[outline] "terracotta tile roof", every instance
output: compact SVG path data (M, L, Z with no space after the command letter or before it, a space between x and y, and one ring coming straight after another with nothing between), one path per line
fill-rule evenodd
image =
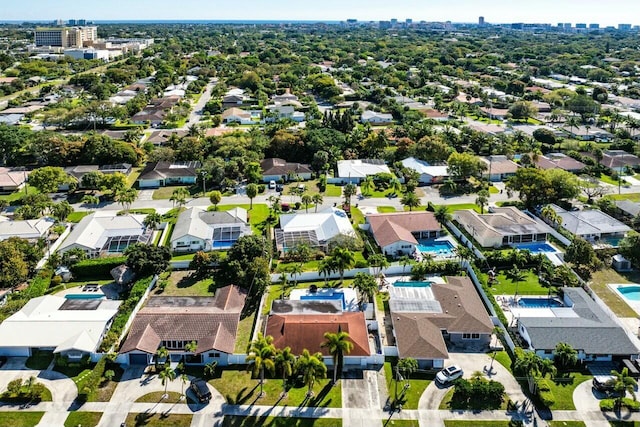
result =
M154 353L163 341L173 340L189 342L195 340L197 344L197 354L213 350L228 353L233 353L241 310L244 305L246 294L236 286L228 286L218 290L215 297L194 299L187 297L165 298L166 305L149 304L140 310L133 321L129 334L122 346L119 353L125 353L135 350ZM163 297L151 297L150 302L155 298Z
M348 333L354 346L349 356L370 356L370 350L366 323L362 312L344 312L340 314L323 314L313 315L309 314L295 315L271 315L267 321L265 335L271 335L274 339L275 348L282 348L289 346L294 354L299 354L305 349L312 353L319 352L326 356L330 356L328 350L320 345L325 341L324 336L326 332L336 333L341 330Z
M546 156L538 156L536 163L537 166L542 169L552 169L557 168L562 169L568 171L574 171L581 170L587 166L584 163L563 154L555 153L551 153Z
M424 211L426 212L403 212L383 214L375 214L367 216L367 221L371 226L371 230L377 243L381 246L385 246L400 241L406 241L412 243L417 243L416 239L413 237L412 232L426 231L440 231L441 227L432 212Z

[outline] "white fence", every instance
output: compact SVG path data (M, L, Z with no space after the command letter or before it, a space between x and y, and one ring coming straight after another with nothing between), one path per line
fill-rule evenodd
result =
M45 265L50 256L50 254L54 253L63 242L70 233L71 231L71 225L67 223L65 230L58 238L48 249L42 259L38 262L36 266L36 270L41 270Z
M129 329L134 320L137 313L141 309L147 298L150 292L155 286L159 276L155 274L145 292L133 310L126 323L118 340L118 344L122 341L128 332Z
M476 257L482 260L486 259L485 258L481 251L477 249L471 241L450 221L447 221L446 225L449 230L459 239L461 243L473 251Z

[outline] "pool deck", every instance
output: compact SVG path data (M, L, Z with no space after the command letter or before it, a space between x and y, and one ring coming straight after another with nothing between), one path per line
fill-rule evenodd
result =
M359 311L359 308L357 292L353 289L349 288L344 288L336 289L318 288L316 293L312 293L307 289L293 289L290 294L289 300L301 300L301 296L316 296L319 300L324 295L333 295L337 293L344 293L344 311Z
M448 235L443 236L433 239L423 239L418 243L426 242L427 245L431 242L448 242L452 246L451 251L443 254L436 252L419 252L416 247L416 260L419 262L424 259L426 254L434 259L439 260L443 260L455 258L457 256L454 251L458 244L455 239L451 235L447 234Z
M636 312L640 317L640 301L634 301L629 299L617 289L620 287L629 287L633 286L640 287L640 284L631 283L619 284L607 284L610 290L616 294Z

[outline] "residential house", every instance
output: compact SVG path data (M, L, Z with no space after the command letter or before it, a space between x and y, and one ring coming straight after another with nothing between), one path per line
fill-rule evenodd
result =
M561 219L560 225L567 231L596 245L600 245L613 247L617 247L620 240L631 230L628 226L605 213L597 209L590 210L568 211L552 203L551 207Z
M23 168L18 167L14 168L10 167L0 167L0 193L12 193L22 188L27 180L28 175L31 171L27 171Z
M322 210L316 213L302 213L286 214L280 215L280 226L275 231L277 249L283 253L301 243L307 244L313 248L328 252L330 243L337 237L343 235L355 237L356 234L346 213L340 209L330 207Z
M592 127L583 125L575 127L567 127L565 123L563 130L566 134L575 139L586 141L608 142L613 139L614 135L607 131L596 127Z
M373 159L358 159L356 160L341 160L337 162L338 177L336 181L343 184L350 183L358 184L368 176L372 176L381 173L392 173L383 160Z
M395 341L399 358L415 358L421 369L432 368L443 368L445 360L449 358L448 349L450 345L464 350L470 346L475 348L488 347L493 330L493 324L474 285L468 277L446 277L446 283L432 282L430 286L406 288L391 286L389 305Z
M447 165L430 165L428 162L411 157L402 160L402 164L405 168L415 170L419 175L418 182L422 184L432 184L441 183L449 177L448 169Z
M290 105L284 105L280 103L274 103L276 104L266 106L267 111L271 113L274 116L266 119L269 121L273 121L281 119L289 119L295 122L299 123L305 121L305 114L302 112L296 112L294 106Z
M483 173L483 178L488 179L492 182L501 182L512 176L514 176L519 166L505 155L490 155L492 156L482 157L479 159L486 164L487 168Z
M0 242L11 237L18 237L33 242L38 240L47 236L51 227L55 224L56 220L50 217L46 217L38 219L15 221L9 220L5 217L0 217Z
M156 146L161 146L165 145L169 142L172 137L172 135L176 135L176 137L181 138L187 135L189 131L181 130L158 130L150 133L144 143L150 143Z
M82 181L83 176L91 172L100 172L104 174L108 174L121 173L127 176L131 173L132 165L127 163L119 163L121 164L103 165L100 166L96 165L84 165L70 166L65 168L65 171L68 176L74 179L77 183L78 188L84 188ZM69 182L58 186L58 191L67 191L71 188Z
M115 211L98 211L85 217L75 226L57 251L61 254L73 249L81 249L90 257L120 254L129 246L136 243L146 244L150 242L153 232L142 223L146 215L117 215Z
M155 188L174 185L191 185L197 183L198 170L201 166L200 162L196 161L180 162L169 162L163 161L161 162L151 162L147 164L141 173L137 181L139 188Z
M636 168L640 166L640 158L634 155L622 150L604 150L602 159L600 162L602 165L611 169L619 172L623 171L627 167L632 168Z
M31 299L23 308L5 320L0 325L0 356L29 357L39 350L50 351L77 360L86 355L96 354L99 346L118 311L121 301L109 300L104 298L86 299L69 299L54 295L47 295Z
M504 133L507 131L507 128L503 126L492 124L491 123L487 124L479 122L472 122L467 126L471 129L478 132L485 133L489 135L496 135Z
M579 360L587 362L598 361L610 361L617 359L636 357L640 351L637 339L630 334L581 288L563 287L561 291L562 307L556 307L540 309L512 308L512 313L517 322L518 333L531 350L543 358L553 358L555 348L558 343L567 343L577 351Z
M374 214L366 216L366 223L376 242L384 254L390 256L399 256L412 254L416 251L416 247L421 239L434 239L439 237L442 233L442 228L432 212L425 211L423 212L403 212L383 214Z
M393 117L391 114L374 112L374 111L367 110L362 113L361 118L361 123L368 123L374 125L383 125L393 123Z
M269 158L261 161L261 167L263 176L262 181L266 183L272 181L286 181L299 179L304 180L309 180L312 176L312 172L310 165L298 163L288 162L279 158Z
M634 218L640 215L640 203L636 202L633 202L629 200L616 200L615 203L617 208L621 211L623 215L629 218Z
M562 153L548 153L545 155L538 155L535 161L536 166L544 170L557 168L574 173L580 173L586 166L585 164Z
M505 120L507 117L509 113L509 109L494 108L480 107L480 112L485 116L493 120Z
M420 110L427 118L436 121L441 122L448 121L449 119L449 114L445 112L441 112L437 110L433 109L423 109L425 110Z
M245 102L249 100L249 97L245 95L245 90L238 88L229 89L222 99L222 107L227 108L239 106L242 106Z
M20 123L20 122L24 116L24 114L3 114L5 115L0 115L0 124L3 124L9 126L14 126Z
M510 206L493 208L491 213L480 214L473 210L461 210L454 212L453 219L481 246L486 248L491 247L497 248L506 245L534 242L546 242L547 234L552 230L544 222L526 214L518 209Z
M238 123L246 125L253 123L251 113L242 109L233 107L235 108L230 108L224 111L221 116L222 122L226 124L231 123Z
M298 103L299 101L298 97L290 92L290 88L289 90L287 87L286 92L280 95L275 95L271 97L272 102L277 103L290 103L288 102Z
M240 316L246 300L246 291L234 285L230 285L216 290L214 297L168 297L154 296L149 298L145 306L136 314L127 337L120 349L119 354L128 354L128 364L133 365L146 365L153 362L157 350L164 346L169 352L169 359L173 362L180 362L184 357L185 363L202 364L214 362L221 366L226 366L229 362L229 355L234 353L235 344ZM197 343L195 352L187 351L186 346L192 342Z
M177 219L171 238L171 249L175 252L209 251L217 249L229 249L241 236L250 235L252 231L248 221L247 211L239 207L226 211L208 211L199 207L192 207L180 213Z

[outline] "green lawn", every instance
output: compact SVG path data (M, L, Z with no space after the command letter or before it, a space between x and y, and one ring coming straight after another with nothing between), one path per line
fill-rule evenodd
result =
M408 380L410 387L406 392L404 398L403 409L418 409L419 400L424 391L431 382L432 380L432 376L423 376L420 374L413 374L412 377L416 377ZM395 382L394 375L392 371L392 364L389 362L384 362L384 369L389 395L393 401L395 398ZM400 395L404 382L398 383L398 394Z
M388 423L385 423L385 426L404 427L419 427L420 425L418 420L396 419L390 419Z
M451 387L446 394L440 403L439 408L441 410L458 410L462 409L467 410L482 410L476 407L477 403L475 400L471 400L468 404L462 404L468 407L461 408L457 406L461 405L452 403L453 395L454 397L455 387ZM500 403L500 408L496 409L506 410L508 405L509 397L505 392L502 397L502 401Z
M225 211L230 210L234 208L239 207L246 209L252 229L256 232L262 231L260 227L266 220L269 214L269 207L265 204L260 204L254 203L251 209L249 204L242 204L220 205L217 206L217 210L221 211Z
M140 175L143 168L135 167L131 169L131 173L127 176L127 184L129 187L133 187Z
M466 420L444 420L445 427L510 427L509 421L499 420L484 421L478 420L472 420L474 421Z
M328 197L340 197L342 194L342 187L334 184L327 184L325 190L324 195Z
M547 422L549 426L550 427L584 427L586 426L584 422L580 421L549 421Z
M617 186L619 184L617 180L615 180L611 177L609 175L601 174L600 176L600 180L605 183ZM624 182L622 183L623 187L625 185Z
M167 394L168 395L166 399L163 399L164 391L155 391L144 395L135 400L136 403L156 403L160 402L165 403L177 403L181 402L180 400L181 394L177 392L172 391L168 391ZM189 386L187 385L189 384L185 385L185 389ZM178 377L176 380L180 381ZM185 404L187 402L181 401Z
M195 254L193 253L189 253L187 254L177 255L172 257L171 260L172 261L191 261L193 258Z
M167 280L168 284L161 293L157 287L154 292L157 294L165 296L212 296L212 293L209 289L213 282L212 277L201 279L191 275L191 272L187 271L173 271Z
M32 187L27 184L25 184L26 188L27 189L23 188L13 193L4 195L0 195L0 200L5 200L11 203L12 202L20 199L26 194L35 194L39 192L36 189Z
M444 206L447 206L448 213L452 213L459 210L473 210L479 213L480 212L480 208L475 204L471 203L464 203L462 204L448 204Z
M512 373L512 367L511 369L512 361L509 355L506 351L499 351L501 352L496 352L495 361L496 361L505 367L508 371ZM490 355L493 353L489 353Z
M154 201L155 200L170 199L174 191L178 189L179 188L183 188L189 191L190 187L191 186L169 186L167 187L161 187L155 190L152 197Z
M330 378L317 381L314 387L314 398L306 399L307 387L303 385L297 385L289 389L287 398L279 399L282 391L282 379L267 379L264 385L265 397L258 398L260 391L257 379L252 379L251 374L245 371L223 370L221 377L209 381L225 398L228 404L252 404L272 406L274 405L283 406L287 405L340 408L342 404L341 395L341 382L332 387Z
M285 272L289 273L295 265L300 264L296 262L279 262L276 267L275 273L280 273ZM317 271L319 266L320 262L319 260L312 260L307 262L303 263L303 271ZM292 275L288 274L288 280L291 280L291 276Z
M252 334L255 321L255 310L251 314L247 315L243 312L237 328L236 340L234 350L237 353L242 353L246 352L250 342Z
M489 193L492 194L499 194L500 190L494 186L493 185L489 187Z
M192 419L192 415L180 414L170 414L167 416L157 413L129 413L125 421L125 425L138 427L142 426L151 427L190 427Z
M64 427L76 427L80 425L83 427L95 427L99 423L102 413L100 412L84 412L74 411L70 412L66 420L65 419Z
M544 287L538 282L538 277L534 272L529 270L530 271L525 271L525 281L516 284L507 278L504 271L499 273L497 277L497 281L491 285L491 292L495 295L515 295L517 290L517 295L547 295L549 292L549 288Z
M32 427L37 425L44 414L44 412L25 412L12 411L8 412L0 412L0 426L23 427Z
M619 273L610 268L594 271L590 283L591 289L601 298L614 313L620 317L636 317L637 313L620 297L607 286L609 284L640 283L640 274L628 273Z
M396 208L392 206L380 206L376 208L379 213L392 213L397 212Z
M92 213L92 211L75 211L77 212L73 212L65 219L69 222L76 223L80 222L81 219L88 215Z
M293 418L289 417L285 418L277 417L262 417L250 416L246 417L236 416L225 416L221 427L342 427L342 419L326 418L320 418L316 419L310 418Z
M352 223L356 225L359 224L363 224L365 223L365 219L364 215L361 210L357 208L352 206L350 210L351 212Z
M573 393L576 387L583 382L594 378L590 375L577 372L572 372L566 376L559 374L553 380L549 380L548 382L555 398L555 404L549 409L556 410L575 410L575 406L573 400Z
M615 200L628 200L634 202L640 202L640 193L627 193L625 194L614 194L608 195L605 197Z

